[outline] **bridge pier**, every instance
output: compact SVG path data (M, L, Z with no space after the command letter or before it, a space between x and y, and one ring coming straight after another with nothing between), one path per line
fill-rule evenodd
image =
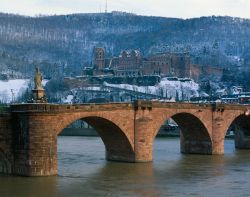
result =
M135 122L135 162L151 162L153 158L152 154L153 144L153 140L152 131L150 125L151 122L152 124L152 118L151 120L148 118L138 117Z
M10 114L6 114L0 114L0 173L9 174L13 173L12 172L13 158L13 154L12 143L13 145L11 122L11 118Z
M44 115L37 113L32 114L26 113L15 114L14 121L14 159L13 174L24 176L48 176L57 174L57 136L53 129L55 121L52 121L53 117L52 116Z
M215 111L214 116L214 118L212 124L212 154L216 155L220 155L224 154L224 146L225 134L227 130L227 129L223 123L225 122L223 118L217 113Z
M135 126L134 131L134 135L135 147L134 145L135 153L135 162L151 162L153 159L153 143L156 133L156 129L158 129L158 124L156 124L156 120L154 116L152 114L152 102L148 101L137 101L134 103L135 113L134 122Z

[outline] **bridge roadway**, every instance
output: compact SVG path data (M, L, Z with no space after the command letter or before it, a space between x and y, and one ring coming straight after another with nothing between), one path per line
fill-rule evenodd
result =
M160 127L167 119L172 118L179 126L181 130L181 152L189 154L224 154L224 141L227 130L233 125L235 132L235 144L236 148L245 149L250 149L250 115L250 105L210 104L180 103L175 103L139 100L132 103L87 104L71 105L49 104L19 104L11 105L8 111L0 113L0 172L26 176L45 176L57 174L57 136L63 129L75 121L81 119L85 121L93 127L99 134L105 144L107 160L129 162L149 162L153 160L152 148L155 137Z

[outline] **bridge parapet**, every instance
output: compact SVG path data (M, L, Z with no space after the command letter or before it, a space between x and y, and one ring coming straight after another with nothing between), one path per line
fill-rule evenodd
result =
M206 109L210 109L212 108L212 104L206 103L197 103L181 102L165 102L156 101L152 102L152 107L162 108L166 108L183 109L199 109L201 108Z
M177 108L186 109L201 109L199 108L208 109L212 109L213 111L232 110L245 110L249 109L250 111L250 105L234 104L216 103L201 103L183 102L168 102L152 101L152 107L163 108L172 108L179 109Z
M242 110L242 111L246 110L250 110L250 105L235 104L221 103L215 103L211 104L213 107L213 111L217 111L217 112L221 111L221 112L225 110Z
M75 111L73 112L82 111L106 111L111 110L128 109L132 109L133 107L134 106L130 103L118 103L98 104L77 104L73 105L57 104L42 104L38 103L40 104L27 104L11 105L11 107L10 111L13 112L48 112L53 113L53 112L57 113L64 112L70 112Z
M141 100L138 100L134 101L134 106L135 110L141 109L143 110L147 109L150 110L153 108L157 108L182 109L212 109L214 106L214 104L208 103L198 103L180 102L175 102L155 101ZM237 108L237 105L236 106Z
M146 109L151 110L152 108L153 102L152 101L142 100L138 100L134 101L134 109L136 110L140 109L145 110Z
M196 103L174 102L164 102L156 101L138 100L133 103L116 103L96 104L92 103L86 104L46 104L42 103L30 104L14 104L9 107L5 107L0 109L0 113L19 112L53 112L82 111L82 110L86 111L90 111L109 110L130 109L134 108L135 110L142 109L142 110L146 109L150 110L153 108L170 108L179 109L210 109L216 112L222 112L225 110L244 110L242 111L250 110L250 105L229 104L217 103Z

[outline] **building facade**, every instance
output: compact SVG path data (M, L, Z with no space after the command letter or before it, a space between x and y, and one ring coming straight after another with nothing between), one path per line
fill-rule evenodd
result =
M107 73L107 72L112 73L116 76L136 76L149 75L172 76L176 76L182 78L186 77L190 77L191 70L190 61L190 57L188 53L161 53L152 55L144 58L139 50L130 50L122 51L119 56L115 57L107 58L105 54L105 48L94 48L93 54L92 67L94 70L93 74L95 75Z
M143 66L142 71L144 75L157 74L157 75L170 76L176 76L182 78L186 77L190 77L190 57L188 53L158 53L160 54L155 54L150 56L143 62Z

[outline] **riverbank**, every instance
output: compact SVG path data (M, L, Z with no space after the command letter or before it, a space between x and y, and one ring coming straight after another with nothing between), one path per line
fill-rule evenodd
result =
M95 137L100 135L92 128L66 128L58 135L63 136L80 136ZM179 129L170 130L166 130L160 129L160 130L157 135L157 137L180 137L180 133ZM224 138L230 139L234 139L234 135L228 135Z
M92 136L94 137L99 136L97 132L92 128L66 128L58 135L63 136Z
M100 135L92 128L66 128L58 135L63 136L87 136L91 137L91 136L95 137ZM160 130L157 135L157 137L180 137L179 130L168 130L170 131L164 130Z

